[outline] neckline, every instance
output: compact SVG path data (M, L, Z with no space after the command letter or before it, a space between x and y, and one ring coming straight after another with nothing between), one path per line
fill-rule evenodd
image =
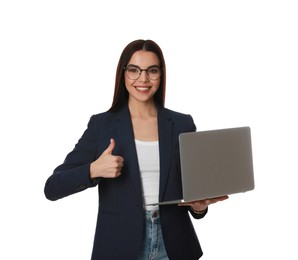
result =
M135 139L135 143L137 144L148 145L153 145L158 144L159 141L158 140L152 141L146 141Z

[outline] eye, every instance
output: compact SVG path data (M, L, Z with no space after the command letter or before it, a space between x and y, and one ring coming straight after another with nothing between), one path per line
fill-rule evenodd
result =
M133 66L129 66L127 69L128 73L139 73L140 72L139 68Z
M160 70L158 67L154 67L149 69L148 68L148 73L153 74L159 74Z

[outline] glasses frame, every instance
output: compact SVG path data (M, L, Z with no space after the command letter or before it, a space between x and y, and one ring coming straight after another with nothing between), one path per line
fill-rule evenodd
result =
M139 79L143 71L147 72L146 73L146 75L149 79L154 81L155 80L159 80L162 74L163 68L160 67L156 65L153 65L146 68L148 69L142 69L138 66L136 65L130 64L122 68L127 72L128 67L132 67L140 70L139 75L138 77L133 79L128 76L128 75L127 73L128 78L132 80L136 80ZM158 68L160 70L160 74L158 78L156 79L154 79L150 78L148 71L149 70L153 68Z

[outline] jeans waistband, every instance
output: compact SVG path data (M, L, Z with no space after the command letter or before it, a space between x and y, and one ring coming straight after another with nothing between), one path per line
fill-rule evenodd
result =
M158 219L160 216L159 210L147 210L145 211L146 219Z

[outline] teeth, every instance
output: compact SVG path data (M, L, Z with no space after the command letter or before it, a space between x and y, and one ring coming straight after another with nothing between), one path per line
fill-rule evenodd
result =
M137 89L142 91L147 90L150 88L148 87L136 87Z

